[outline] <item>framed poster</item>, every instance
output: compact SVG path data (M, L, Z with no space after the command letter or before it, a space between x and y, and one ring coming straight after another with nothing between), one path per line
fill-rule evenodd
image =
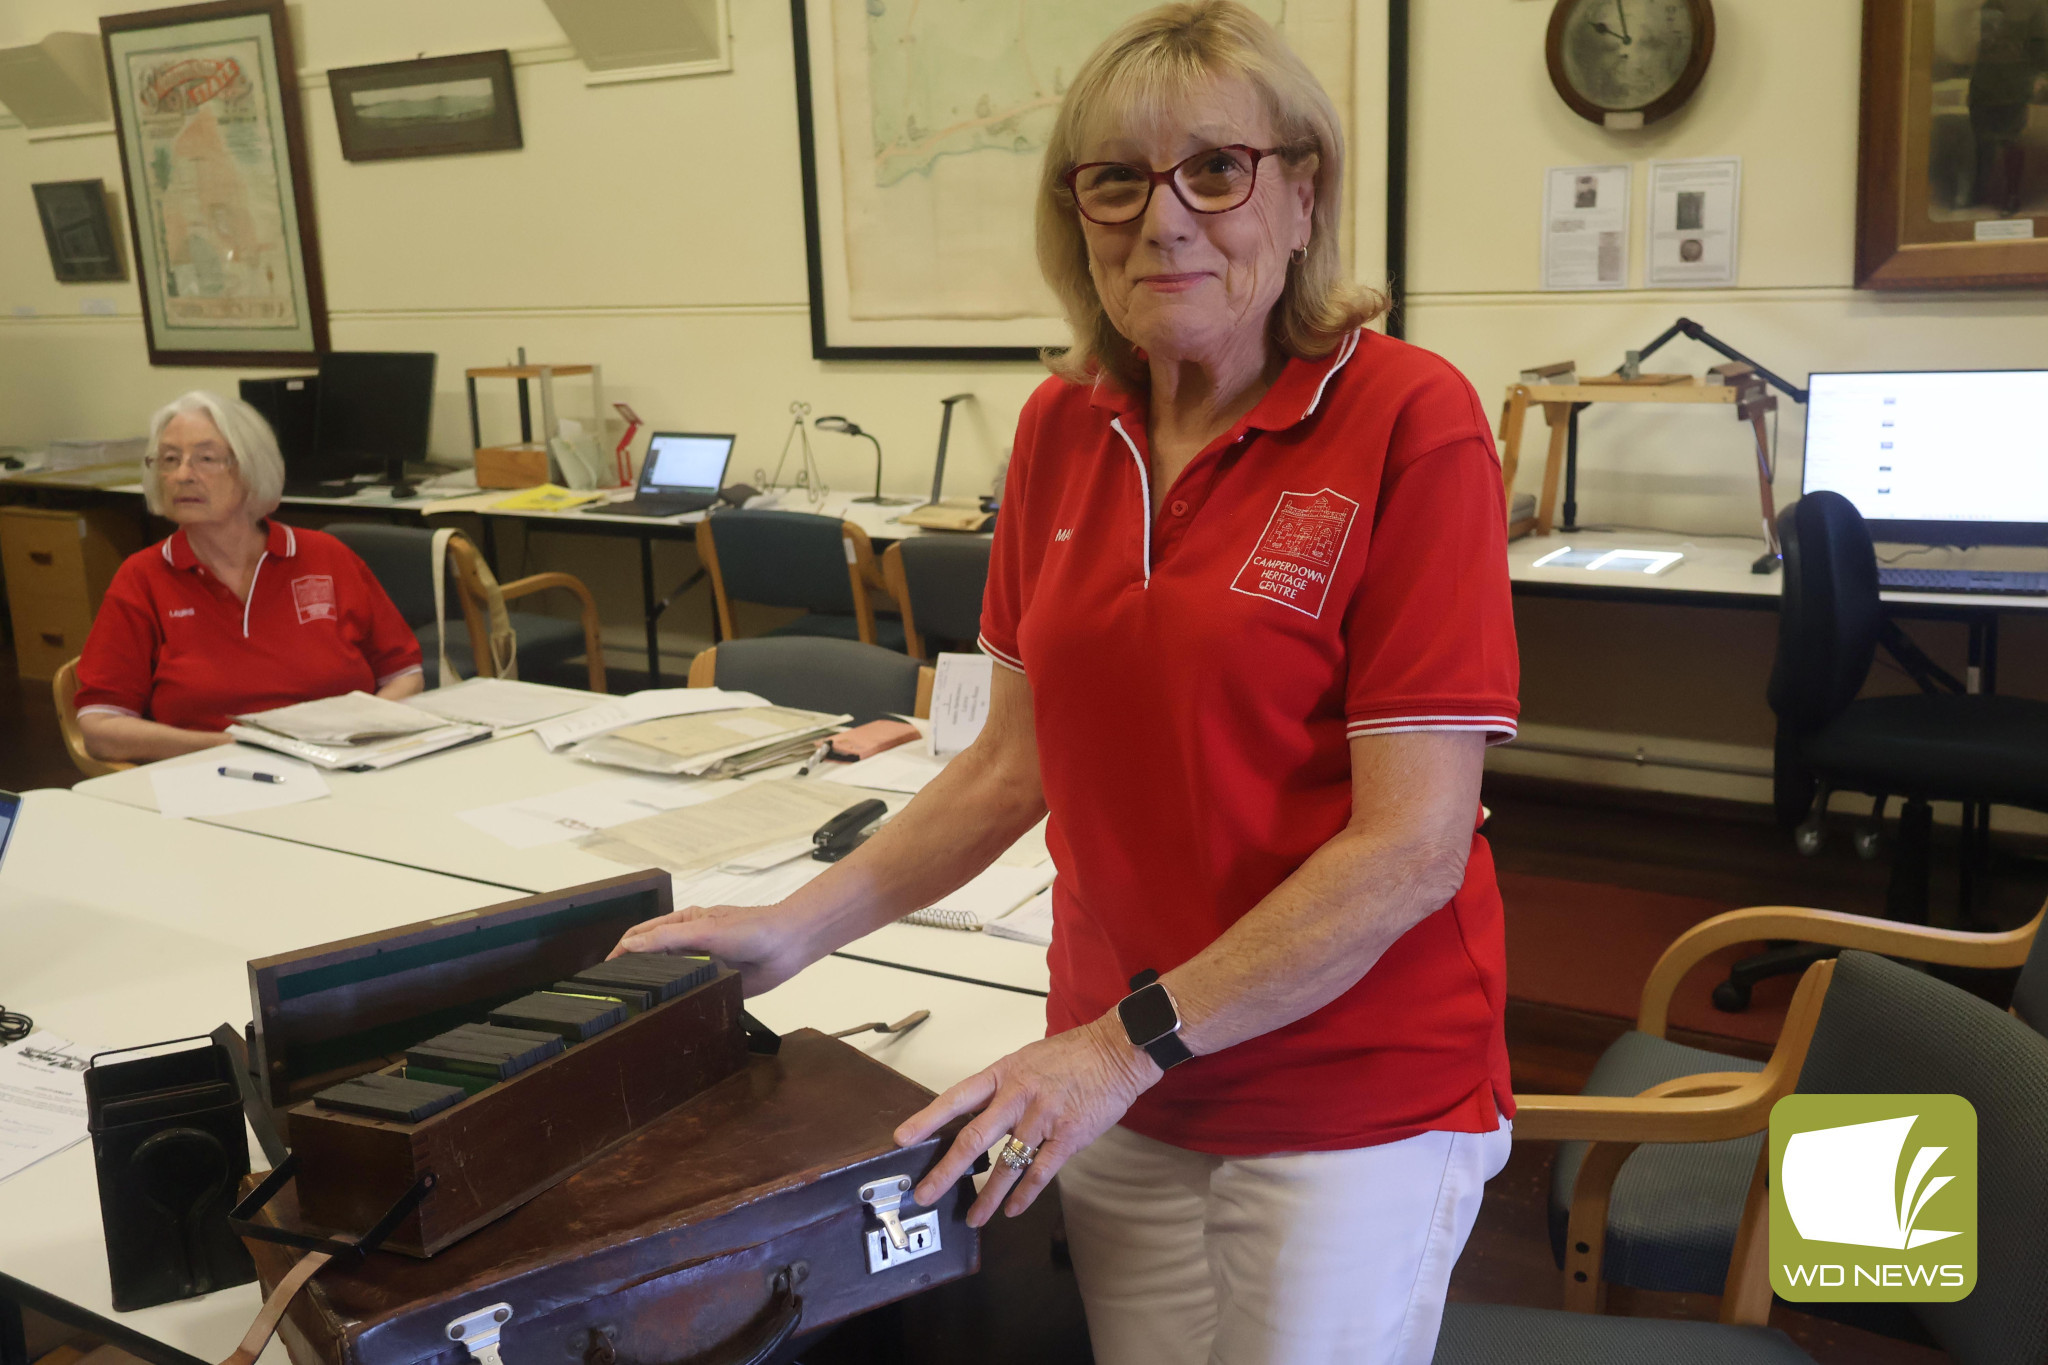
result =
M150 358L153 365L309 365L328 347L327 321L290 36L282 0L221 0L211 3L101 18Z
M109 215L103 179L40 183L32 186L55 277L61 283L120 281L127 277Z
M361 161L519 149L523 146L509 50L501 50L329 70L328 75L342 151L346 160Z
M2034 0L1865 0L1855 283L1870 289L1948 289L1962 287L2038 287L2048 284L2048 5Z
M954 0L944 5L884 4L877 0L792 0L813 355L820 359L1034 360L1042 347L1068 345L1067 327L1036 266L1033 220L1041 154L1068 79L1101 41L1158 0ZM1252 8L1277 25L1329 91L1347 131L1352 125L1355 8L1351 0L1247 0Z

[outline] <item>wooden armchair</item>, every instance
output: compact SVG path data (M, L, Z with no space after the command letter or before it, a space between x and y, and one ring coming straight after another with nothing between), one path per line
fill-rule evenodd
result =
M64 746L75 767L86 777L95 777L126 770L137 765L128 762L101 760L91 755L86 747L77 714L75 700L78 689L76 672L78 660L74 657L60 666L52 680L53 698Z
M506 616L506 604L538 592L557 589L571 592L578 600L583 650L587 663L590 690L599 694L608 691L598 608L588 587L577 577L560 571L534 574L502 584L495 581L477 548L464 535L456 535L448 543L462 597L461 607L468 630L477 676L499 677L501 668L492 648L493 622Z
M1727 1292L1717 1277L1731 1247L1741 1249L1742 1203L1761 1141L1731 1132L1727 1137L1685 1139L1714 1145L1652 1148L1641 1153L1617 1202L1615 1184L1635 1145L1566 1142L1558 1153L1550 1191L1551 1230L1564 1272L1568 1304L1589 1311L1598 1308L1607 1282L1658 1292ZM1665 1087L1698 1084L1700 1072L1750 1083L1771 1067L1682 1045L1667 1038L1672 995L1691 972L1727 946L1763 940L1790 939L1929 963L1971 968L2011 968L2025 964L2048 906L2019 928L1996 934L1970 933L1806 908L1767 906L1730 911L1700 923L1676 940L1657 961L1643 987L1636 1029L1618 1040L1602 1056L1580 1099L1612 1103L1674 1093ZM1789 1015L1778 1049L1796 1046L1795 1018ZM1529 1135L1518 1119L1517 1135Z

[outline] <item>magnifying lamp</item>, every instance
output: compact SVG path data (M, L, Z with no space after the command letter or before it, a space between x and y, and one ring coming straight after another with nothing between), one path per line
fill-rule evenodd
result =
M876 454L875 490L873 495L854 498L853 502L880 505L908 505L916 500L886 497L881 493L882 467L882 450L878 440L851 420L841 415L828 415L814 419L813 426L819 430L836 432L869 440L874 445Z

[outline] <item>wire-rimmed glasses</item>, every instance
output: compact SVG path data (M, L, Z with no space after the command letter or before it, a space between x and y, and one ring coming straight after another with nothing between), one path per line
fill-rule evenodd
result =
M226 452L202 450L188 454L174 451L152 453L144 458L143 464L153 471L168 474L175 473L182 467L188 466L203 477L215 474L233 465L233 457Z
M1284 148L1260 149L1234 144L1199 151L1164 171L1126 162L1090 162L1073 167L1061 177L1084 219L1109 227L1135 221L1145 213L1158 184L1166 183L1184 206L1195 213L1218 214L1238 208L1249 200L1255 188L1259 162L1280 153Z

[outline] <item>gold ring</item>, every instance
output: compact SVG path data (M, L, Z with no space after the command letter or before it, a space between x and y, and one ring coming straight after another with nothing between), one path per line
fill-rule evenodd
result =
M1008 1137L998 1152L998 1158L1008 1169L1021 1172L1032 1164L1039 1150L1036 1145L1028 1145L1013 1135Z

